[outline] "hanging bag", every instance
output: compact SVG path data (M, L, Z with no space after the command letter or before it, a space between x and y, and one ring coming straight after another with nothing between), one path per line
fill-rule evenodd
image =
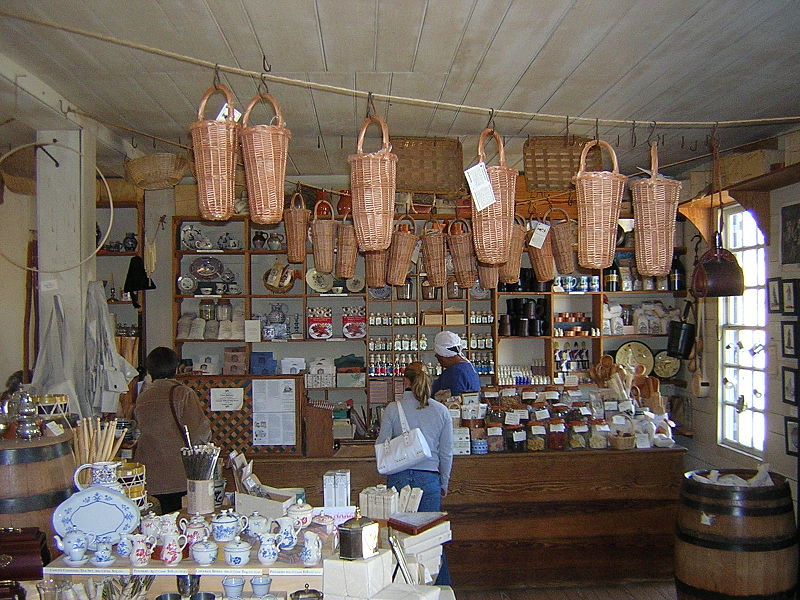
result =
M269 93L260 93L250 100L244 112L240 137L250 212L250 220L258 224L267 225L280 223L284 201L284 184L289 140L292 134L287 128L277 101ZM276 124L248 126L252 109L261 101L266 101L271 105L275 113L273 119Z
M410 429L405 413L400 401L396 401L402 432L400 436L375 444L376 459L378 473L385 475L390 475L410 468L422 461L431 458L432 454L426 439L419 428Z
M287 245L287 259L289 263L304 263L306 255L306 241L310 211L306 209L303 197L299 192L295 192L289 202L289 208L284 210L284 217Z
M389 285L399 286L405 284L410 270L412 254L419 238L415 232L415 221L408 215L403 215L397 222L388 254L386 281ZM402 222L405 220L409 221L411 225Z
M195 164L199 210L203 220L229 220L234 213L236 162L236 153L240 127L234 118L233 94L225 85L216 84L203 94L198 110L198 120L190 126ZM227 112L224 120L208 120L203 117L208 99L215 93L224 94L227 105Z
M310 232L314 262L314 268L319 273L327 274L333 271L335 262L334 251L334 246L336 238L337 223L334 217L322 219L319 218L320 213L325 211L320 210L323 205L327 205L329 209L328 214L333 215L333 208L329 202L325 199L321 199L315 204L314 215L310 228Z
M620 174L616 154L609 144L601 140L593 140L585 144L581 153L579 170L575 178L578 214L578 261L580 266L589 269L606 269L612 264L615 252L617 228L621 204L627 177ZM586 171L586 158L588 153L595 144L605 148L612 157L612 171Z
M355 231L350 210L344 210L342 217L342 221L338 224L337 233L337 239L336 262L335 273L337 277L344 279L349 279L354 277L358 253L357 241L355 235ZM349 214L351 217L351 223L345 223Z
M670 321L668 326L667 355L671 357L682 359L689 359L693 347L696 334L696 328L695 324L686 322L693 305L691 301L687 301L684 310L681 321Z

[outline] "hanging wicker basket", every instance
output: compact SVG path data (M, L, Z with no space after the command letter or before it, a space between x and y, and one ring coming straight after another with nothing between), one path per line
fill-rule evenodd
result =
M674 248L675 221L681 186L679 181L658 176L658 167L657 144L653 142L650 149L651 163L651 177L631 181L630 186L633 200L636 262L638 273L647 276L664 276L668 274L671 266Z
M455 279L460 287L468 289L473 286L477 278L477 268L472 231L469 222L462 219L451 221L448 227L447 241L452 259Z
M309 220L311 211L305 208L305 203L302 195L298 192L295 192L290 200L288 208L284 210L284 217L287 245L287 259L289 263L301 263L305 261L306 253L306 242Z
M348 157L351 173L352 212L359 247L363 252L387 250L391 243L392 225L394 210L397 157L391 151L388 127L385 121L377 114L366 117L360 128L357 145L357 153ZM363 153L363 143L367 127L373 121L381 127L382 135L382 148L376 152Z
M551 208L545 213L544 218L551 226L550 232L552 251L558 273L565 275L571 274L576 270L575 253L574 247L577 240L577 222L569 217L568 213L562 209L558 208ZM556 222L550 215L554 210L563 213L564 219Z
M515 216L512 228L512 235L508 261L499 266L499 281L505 283L516 283L520 277L521 261L527 232L524 219L518 216Z
M475 249L478 260L487 264L501 264L507 262L511 240L514 213L515 193L517 173L515 169L506 166L504 147L500 135L492 129L486 128L480 135L478 145L478 157L481 162L485 162L484 144L487 137L491 134L496 141L499 153L499 164L486 167L496 202L478 212L473 199L473 228Z
M321 199L315 204L314 211L314 216L310 226L310 232L314 262L314 267L317 272L325 274L333 272L335 262L334 249L336 239L337 223L333 216L333 207L326 199ZM319 218L320 212L325 212L320 210L322 205L327 205L330 210L326 212L332 217L323 219Z
M578 262L581 267L592 269L604 269L612 264L615 252L617 228L620 209L627 177L619 173L617 158L613 148L607 143L601 140L592 140L585 145L581 153L579 170L575 178L578 214ZM612 157L612 171L585 171L587 154L595 144L605 148Z
M477 269L478 273L478 278L480 285L484 290L495 289L497 288L499 279L499 265L491 265L479 262L478 263Z
M542 282L552 281L555 277L554 260L552 249L552 229L548 231L540 249L530 245L530 240L534 232L536 221L532 219L531 224L532 225L525 238L525 248L527 252L536 277L537 281Z
M272 95L265 93L260 93L249 101L242 118L242 129L240 135L251 221L264 225L275 224L281 221L284 201L283 193L289 140L292 134L286 127L279 105ZM275 113L274 119L277 124L248 126L252 109L261 101L268 101Z
M380 251L375 251L365 252L365 278L367 287L372 288L383 288L386 284L386 273L387 251L384 250Z
M531 137L523 144L523 161L526 186L529 191L541 191L564 190L571 188L572 179L578 171L581 151L584 144L590 141L589 138L562 135L558 136L537 136ZM602 170L602 159L599 148L595 148L587 157L589 170Z
M127 180L140 189L151 190L169 189L175 187L182 179L189 165L187 158L171 153L157 153L123 161Z
M351 223L346 223L346 220L351 211L347 210L343 213L342 220L338 225L337 232L337 244L335 273L338 278L348 279L354 276L357 262L358 250L354 226L351 219Z
M36 150L35 146L29 146L20 149L8 156L0 165L0 171L6 188L10 191L16 194L32 196L36 196L36 158L35 154Z
M442 229L443 224L435 220L426 222L425 228L430 225L430 229L423 228L422 237L422 251L428 280L431 286L438 287L442 287L446 284L447 280L445 257L445 236Z
M190 126L194 154L200 215L204 220L228 220L234 214L236 165L236 153L240 126L234 119L233 94L226 86L216 84L203 94L198 110L198 120ZM225 120L208 120L204 118L205 107L210 96L218 92L226 96L227 112Z
M397 286L405 284L411 267L411 260L413 252L419 238L415 232L415 222L408 214L397 220L388 254L386 280L388 284ZM408 220L410 224L401 221Z

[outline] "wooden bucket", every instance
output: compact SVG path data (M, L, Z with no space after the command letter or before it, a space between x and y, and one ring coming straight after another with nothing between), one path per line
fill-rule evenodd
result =
M73 436L71 431L57 437L36 439L32 441L14 440L0 440L0 527L37 527L46 534L50 548L54 553L53 543L52 514L55 508L74 492L72 476L76 466L70 442Z
M686 472L680 496L675 552L675 577L678 598L683 600L706 599L729 599L751 597L765 600L794 598L794 590L797 582L798 554L797 532L790 489L786 479L779 474L770 473L775 485L767 487L742 487L707 484L695 481L690 477L695 473L706 475L706 471ZM725 472L748 478L754 475L755 471L734 470Z

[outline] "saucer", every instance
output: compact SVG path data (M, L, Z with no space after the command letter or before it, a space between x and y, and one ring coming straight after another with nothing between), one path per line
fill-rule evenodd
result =
M69 559L65 554L63 560L64 564L70 567L78 567L86 565L88 563L90 556L85 556L81 559L77 561L73 561Z
M346 280L346 286L349 292L353 293L357 293L362 291L364 287L365 282L363 278L358 276L355 276Z
M112 565L116 562L116 558L112 557L110 560L104 561L98 561L93 557L89 560L93 566L102 568L104 567L108 567Z
M329 291L333 285L334 279L333 275L329 273L324 274L317 271L313 268L312 268L307 271L306 280L310 288L319 293L324 293Z

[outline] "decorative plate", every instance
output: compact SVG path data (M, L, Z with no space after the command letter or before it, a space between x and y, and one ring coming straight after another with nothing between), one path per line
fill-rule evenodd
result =
M681 363L680 359L668 355L666 350L661 350L654 355L654 366L653 371L656 376L663 379L668 379L675 376L680 369Z
M125 496L108 488L96 485L88 487L83 490L72 495L55 509L52 519L54 530L63 537L70 529L76 529L86 534L92 534L96 537L117 534L121 535L130 533L139 525L140 515L138 507Z
M618 349L615 355L615 363L621 365L628 365L634 367L640 364L644 366L645 370L644 375L649 375L653 369L655 360L652 350L645 344L639 341L630 341L621 345Z
M391 295L391 285L386 285L379 288L368 288L368 293L371 299L376 300L386 300L390 299Z
M78 567L83 566L87 564L90 558L88 555L83 558L79 560L75 561L70 560L66 554L62 556L64 564L70 567Z
M472 298L481 300L490 298L491 294L491 290L482 288L479 283L475 283L470 290L470 294Z
M178 277L177 284L178 289L181 294L192 294L196 290L197 284L196 280L190 275L186 274Z
M221 274L224 269L222 262L217 258L205 256L195 259L190 266L190 271L192 275L201 280L210 280L215 278Z
M319 293L323 293L328 291L332 288L334 279L333 275L330 273L325 274L317 272L313 267L306 272L306 281L310 288Z
M357 293L361 292L364 288L365 282L364 278L359 276L355 276L346 280L346 287L350 293Z
M230 283L235 281L236 277L235 273L229 268L225 268L221 273L220 277L223 282Z

